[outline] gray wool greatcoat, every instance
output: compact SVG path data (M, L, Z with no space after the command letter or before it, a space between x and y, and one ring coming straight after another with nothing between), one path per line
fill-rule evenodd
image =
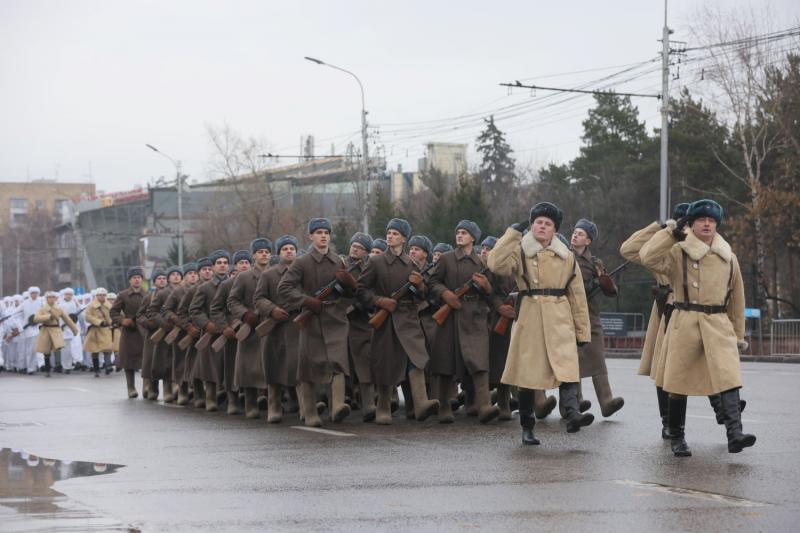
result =
M146 316L146 312L154 293L151 291L145 295L137 312L136 317L136 322L141 336L143 340L142 346L141 365L141 377L144 379L150 379L152 374L152 367L154 344L150 340L150 336L154 333L156 329L151 329L148 324L148 320Z
M262 356L262 339L254 332L255 324L251 333L245 340L238 342L235 363L235 385L238 389L245 388L265 389L267 385ZM254 302L254 294L262 271L256 267L236 275L227 300L228 310L233 317L242 320L244 314L248 311L257 313ZM260 317L262 320L267 317Z
M425 370L429 362L429 357L425 344L425 337L418 317L419 305L425 296L426 290L425 285L416 297L410 292L399 300L396 309L379 328L373 330L371 345L371 370L373 382L379 386L395 386L404 380L409 361L417 368ZM359 281L357 293L358 299L366 309L374 309L377 298L387 297L407 283L411 272L419 271L410 256L404 253L398 256L390 248L383 254L371 257Z
M495 294L488 294L485 299L479 296L476 291L472 290L461 299L462 305L461 310L452 310L445 322L436 333L433 345L433 355L430 366L431 374L448 375L463 378L466 373L471 374L489 370L489 338L487 326L489 309L497 307L498 303ZM471 279L472 275L485 267L485 261L477 254L475 248L469 256L460 247L442 255L433 270L431 277L431 290L438 299L446 289L454 291ZM487 271L485 275L493 285L494 280L491 272Z
M296 386L298 360L297 356L299 332L292 321L299 312L294 311L286 321L277 323L266 337L263 346L263 363L266 376L266 380L269 385ZM280 263L261 273L254 296L254 302L260 316L260 320L266 320L277 305L288 312L287 306L278 293L278 285L283 275L288 269L288 265Z
M187 349L184 354L183 373L175 376L176 381L181 382L192 383L194 376L194 369L197 358L197 353L193 341ZM177 314L179 320L186 325L192 323L189 313L189 307L196 291L203 281L199 281L195 284L187 287L179 303ZM188 333L182 332L174 342L173 347L179 349L177 345L180 341Z
M164 321L170 323L178 328L185 321L180 318L178 313L180 302L190 286L188 283L182 283L169 294L161 310L161 316ZM180 330L178 336L170 347L172 355L172 380L176 382L182 381L185 370L186 350L182 350L178 345L179 341L187 334Z
M348 326L348 346L351 368L354 373L358 383L372 383L371 368L370 345L373 329L368 322L370 317L364 308L363 303L354 298L348 299L349 305L347 310ZM356 279L363 274L368 264L368 259L360 262L356 270L351 273ZM348 256L345 260L348 269L354 265L354 260Z
M151 379L156 380L172 380L172 348L163 339L154 346L151 371ZM148 305L146 312L147 319L155 321L157 325L153 332L163 326L168 329L170 326L162 316L161 311L169 296L176 289L172 286L168 285L155 293Z
M597 279L599 275L598 268L603 268L603 263L586 248L581 256L573 251L580 269L584 286L586 292L591 332L591 341L587 345L578 348L580 377L583 378L607 374L604 352L604 340L600 312L602 292L596 295L588 301L589 292L597 283Z
M298 350L298 381L319 384L330 383L334 374L343 374L349 377L349 368L347 342L348 322L346 317L347 301L335 295L330 299L324 301L320 313L313 315L304 328L300 330ZM344 269L344 261L330 249L324 256L313 246L310 252L296 259L283 276L278 286L278 293L282 300L286 302L290 310L300 310L305 297L314 295L316 291L335 279L336 272Z
M192 323L204 333L206 325L211 319L210 310L212 301L219 287L226 279L215 274L212 279L201 284L196 290L189 307L189 315ZM223 382L222 356L215 353L210 345L205 349L197 353L193 375L195 379L219 384Z
M500 316L496 309L492 309L489 313L488 327L489 329L489 341L490 385L495 386L501 384L501 379L506 363L510 343L512 323L510 321L505 335L497 335L493 330ZM510 293L516 290L516 282L512 276L506 276L494 275L492 287L497 300L498 305L504 303Z
M119 368L127 370L135 370L141 368L142 362L143 338L136 324L136 315L145 296L144 290L134 290L130 287L120 292L110 311L113 326L121 331L120 348L116 356L115 365ZM125 317L133 320L133 324L128 327L122 326L122 321Z
M234 329L239 322L230 312L227 305L227 300L236 277L230 277L220 284L211 302L210 317L220 333L227 327ZM238 344L236 338L228 338L221 352L217 353L210 349L210 354L217 362L222 381L226 391L233 392L238 390L235 381L235 363Z

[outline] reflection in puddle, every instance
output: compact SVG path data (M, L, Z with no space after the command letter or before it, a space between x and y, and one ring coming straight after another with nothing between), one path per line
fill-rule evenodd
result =
M3 524L3 531L26 530L46 530L50 531L67 530L131 530L114 520L99 516L94 511L71 500L61 493L51 488L55 482L77 477L94 476L113 473L123 465L51 459L37 456L23 451L4 448L0 452L0 520Z

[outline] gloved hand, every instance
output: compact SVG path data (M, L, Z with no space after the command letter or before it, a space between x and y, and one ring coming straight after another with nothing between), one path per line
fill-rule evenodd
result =
M478 273L474 273L471 278L473 282L474 282L480 287L483 292L487 294L491 293L492 287L488 279L484 274Z
M271 310L270 315L273 319L279 322L283 322L289 318L289 313L282 308L277 306Z
M322 306L322 301L315 297L309 296L305 296L303 302L303 306L311 311L316 314L320 313Z
M685 240L686 236L685 230L684 228L688 221L688 217L682 217L676 221L676 227L672 231L674 237L678 242Z
M244 313L242 317L242 321L246 323L252 327L256 326L258 322L258 315L253 312L248 310Z
M516 313L515 309L511 305L505 304L501 304L497 309L498 314L506 318L511 319L516 318Z
M456 296L454 292L449 290L446 290L442 293L441 298L447 305L456 310L461 309L462 305L460 299Z
M104 320L100 322L99 327L109 327L109 324Z
M422 276L419 272L413 271L409 274L408 281L418 289L422 289L424 284L424 280Z
M134 326L134 322L132 319L128 318L123 318L121 321L121 325L124 327L128 328L132 328ZM75 321L75 319L72 320Z
M739 350L740 353L746 352L749 346L749 343L745 340L738 340L737 342L737 346Z
M375 302L376 306L389 312L389 313L393 313L397 307L397 303L394 299L386 297L378 297Z
M515 223L511 225L511 229L512 228L520 232L524 232L526 230L530 228L530 221L527 219L523 220L525 221Z
M222 335L229 339L235 338L235 332L233 328L229 327L225 327L223 330Z
M583 347L589 344L589 342L583 341L577 341L576 343L579 348L582 347Z
M217 334L218 330L216 326L212 321L208 321L205 326L205 331L210 334L213 335Z
M152 330L157 328L158 326L158 324L155 319L147 319L146 322L147 327Z
M357 287L357 281L349 272L342 270L336 272L335 276L338 281L344 286L354 291Z
M200 334L200 330L195 326L193 324L189 324L186 329L186 332L193 338L199 338Z

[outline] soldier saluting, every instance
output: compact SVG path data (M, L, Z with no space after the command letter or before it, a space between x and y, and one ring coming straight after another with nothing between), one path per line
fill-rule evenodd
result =
M673 310L668 322L659 363L663 368L663 380L658 384L669 394L668 419L672 450L676 456L690 456L691 452L685 440L686 396L720 395L722 415L727 432L729 453L737 453L755 444L756 436L743 433L739 403L739 389L742 385L739 356L739 349L745 349L747 344L744 338L744 288L738 261L730 246L716 230L724 217L722 207L712 200L703 199L691 204L684 218L657 232L639 251L644 267L669 278L674 294Z
M573 253L555 235L564 216L558 207L548 202L540 202L531 209L529 218L509 228L489 254L488 263L491 270L498 275L515 275L519 289L517 319L513 326L506 367L502 377L502 383L519 387L519 408L523 444L539 444L533 433L535 422L533 415L534 389L545 390L557 387L567 415L567 431L573 434L594 421L593 415L580 413L578 408L577 389L579 379L578 346L587 344L591 340L588 307L579 267ZM529 228L529 232L523 237L522 231Z

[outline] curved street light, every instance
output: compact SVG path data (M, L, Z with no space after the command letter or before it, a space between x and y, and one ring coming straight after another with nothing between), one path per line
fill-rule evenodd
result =
M363 85L361 81L356 74L348 70L325 62L316 58L305 56L304 59L321 66L325 66L345 73L351 76L355 79L359 86L361 94L361 125L363 161L361 178L364 186L363 213L363 233L369 233L369 217L368 194L369 182L367 128L367 122L366 118L367 112L365 106L365 93Z
M177 206L178 216L177 227L178 266L182 267L184 263L183 259L183 247L184 249L182 222L182 200L183 186L181 174L181 163L162 151L150 144L145 144L146 147L168 159L174 165L176 170L177 190Z

